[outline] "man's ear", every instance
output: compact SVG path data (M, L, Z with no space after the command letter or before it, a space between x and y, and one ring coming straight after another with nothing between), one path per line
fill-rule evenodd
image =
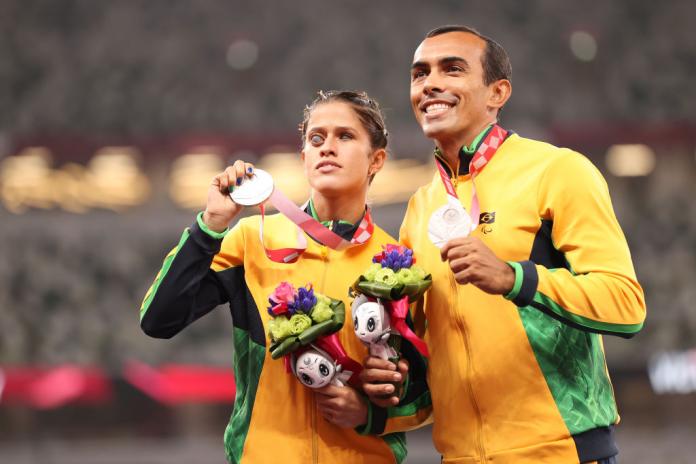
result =
M492 109L499 111L506 103L510 97L512 92L512 87L510 81L506 79L501 79L490 84L489 87L490 92L488 100L488 106Z

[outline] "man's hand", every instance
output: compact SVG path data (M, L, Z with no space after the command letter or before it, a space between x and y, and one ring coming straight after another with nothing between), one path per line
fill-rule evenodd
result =
M318 410L327 421L340 427L347 428L353 428L367 423L368 407L364 399L358 394L356 390L349 386L340 387L332 385L330 385L315 390L315 394Z
M460 284L464 285L469 283L490 294L499 294L504 295L510 292L513 288L515 280L515 273L511 266L497 257L480 239L473 237L463 237L450 240L441 250L441 260L448 261L456 281Z
M403 359L398 362L398 372L395 364L387 360L372 356L367 356L363 363L363 369L360 375L361 380L363 383L363 390L369 398L371 402L378 406L386 408L398 405L400 400L397 395L394 383L402 384L405 379L408 372L408 362Z

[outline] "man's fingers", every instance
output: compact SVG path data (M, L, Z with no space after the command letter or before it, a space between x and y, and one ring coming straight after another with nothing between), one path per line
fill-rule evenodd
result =
M447 261L449 252L453 247L457 246L455 242L457 240L455 239L449 241L441 248L440 252L442 261Z
M468 284L470 281L470 276L471 272L470 269L466 269L458 272L454 272L453 271L455 280L460 284Z
M474 238L469 237L460 237L448 241L440 251L442 261L451 260L456 258L460 258L467 255L471 250Z
M472 262L471 255L463 257L450 260L449 263L450 267L455 274L459 272L467 269L471 266Z
M387 360L373 356L367 356L363 362L363 367L366 369L372 368L372 369L397 371L396 365L388 360Z
M398 370L400 374L401 372L402 378L405 378L408 372L409 366L408 360L402 359L398 361Z
M387 397L395 393L395 389L393 384L385 383L377 383L373 384L363 384L363 390L371 399L374 397Z
M376 384L394 382L400 382L402 379L402 374L393 370L373 369L363 369L360 377L363 383L370 384Z

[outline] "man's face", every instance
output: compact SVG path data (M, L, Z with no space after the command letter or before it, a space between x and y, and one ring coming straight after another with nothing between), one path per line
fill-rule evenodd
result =
M473 34L456 31L425 39L415 51L411 74L411 89L410 94L413 111L426 136L435 140L441 144L450 144L456 142L463 144L467 137L473 137L472 132L480 130L495 117L487 103L490 94L489 87L484 84L482 61L486 45L485 41Z

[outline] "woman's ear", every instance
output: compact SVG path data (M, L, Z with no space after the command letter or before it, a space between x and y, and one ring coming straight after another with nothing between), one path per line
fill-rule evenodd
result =
M386 149L378 149L373 153L371 161L368 170L368 177L371 177L381 170L384 165L387 155Z

